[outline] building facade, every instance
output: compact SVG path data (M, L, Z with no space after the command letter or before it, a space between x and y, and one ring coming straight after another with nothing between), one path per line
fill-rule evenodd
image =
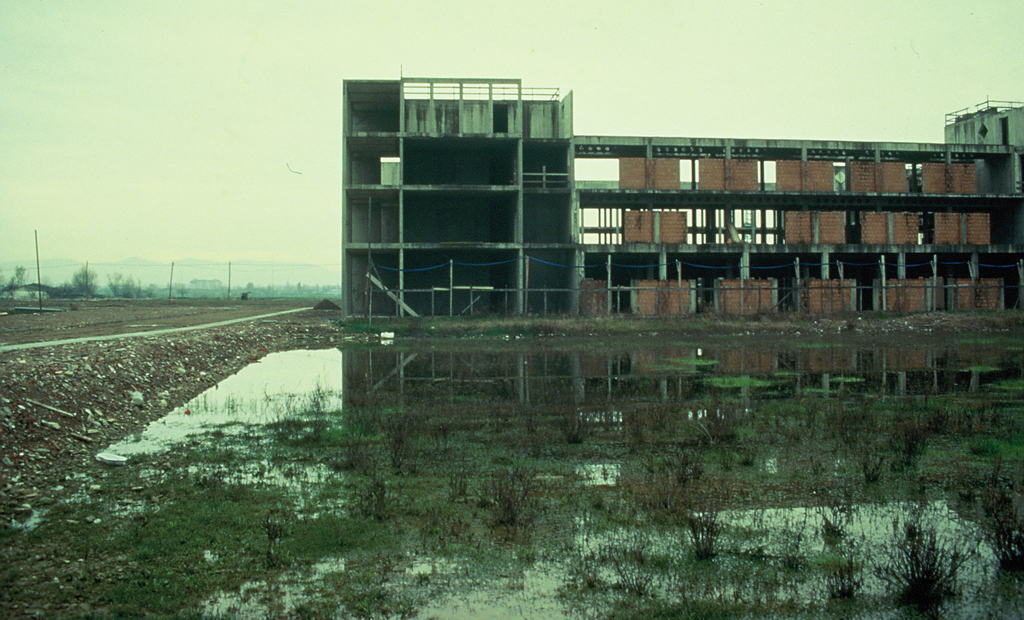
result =
M992 102L947 116L945 144L915 143L595 136L573 134L572 97L551 89L527 89L516 79L404 78L400 80L349 80L343 86L342 195L343 312L347 315L393 316L548 313L671 315L710 311L740 314L771 312L915 311L1019 306L1024 272L1024 198L1021 181L1024 158L1024 104ZM617 160L618 180L577 181L576 162L590 159Z

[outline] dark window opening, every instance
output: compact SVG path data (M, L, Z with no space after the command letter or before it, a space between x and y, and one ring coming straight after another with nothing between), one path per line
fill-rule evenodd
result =
M493 133L508 133L509 129L509 108L508 104L500 103L495 103L493 106L492 119L493 117Z
M1000 123L1002 140L1002 144L1007 146L1010 145L1009 126L1009 118L1005 116L1000 119Z

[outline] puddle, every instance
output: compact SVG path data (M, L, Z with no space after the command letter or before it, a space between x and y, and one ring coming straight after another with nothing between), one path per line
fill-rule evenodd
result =
M204 392L188 403L149 425L140 435L112 445L106 451L121 455L162 452L192 436L218 430L228 433L240 431L253 424L265 424L289 417L310 404L310 394L316 392L325 411L340 410L342 406L342 352L336 349L291 351L270 354Z
M500 620L545 619L553 620L574 617L557 597L558 591L564 584L564 570L560 564L538 563L519 575L498 578L490 582L484 587L455 595L427 604L412 617L421 620L427 620L443 618L447 620Z
M617 484L620 476L620 465L616 463L584 464L576 467L576 474L580 477L582 485L593 486L613 486Z

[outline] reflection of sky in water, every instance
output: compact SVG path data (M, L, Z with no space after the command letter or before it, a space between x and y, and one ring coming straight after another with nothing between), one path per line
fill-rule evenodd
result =
M305 408L310 404L310 393L318 388L322 391L324 409L341 410L342 356L340 349L306 350L273 353L243 369L162 418L150 424L143 433L113 445L107 451L125 455L161 451L194 435L232 424L265 424Z

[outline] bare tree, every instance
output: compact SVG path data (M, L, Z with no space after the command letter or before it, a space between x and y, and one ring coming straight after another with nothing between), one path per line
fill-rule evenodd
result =
M71 290L73 293L90 297L94 296L97 290L97 276L95 271L84 266L72 275L71 286Z

